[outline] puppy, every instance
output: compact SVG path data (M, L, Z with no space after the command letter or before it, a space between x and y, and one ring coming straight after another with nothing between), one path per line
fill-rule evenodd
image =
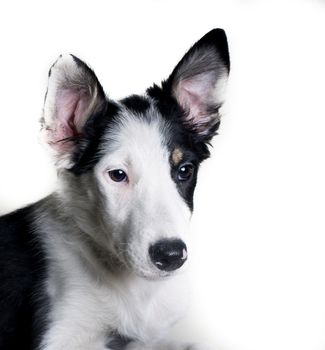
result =
M193 349L191 345L175 344L166 340L169 328L180 318L186 307L184 303L186 292L183 267L188 257L186 244L193 205L193 195L200 163L209 156L209 143L219 127L221 107L230 67L226 35L222 29L214 29L201 38L184 56L166 80L147 89L145 95L133 95L116 102L108 98L95 74L84 62L72 55L61 55L50 69L42 120L42 135L54 157L58 175L58 186L54 193L36 203L0 218L0 349L7 350L102 350L107 349L146 350L178 350Z

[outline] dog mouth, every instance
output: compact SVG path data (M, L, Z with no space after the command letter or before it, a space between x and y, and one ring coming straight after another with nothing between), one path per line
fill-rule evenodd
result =
M167 278L171 276L176 272L173 271L164 271L160 269L151 262L149 255L143 259L139 259L138 256L134 257L126 253L124 254L123 263L126 269L132 274L134 274L139 277L148 280L157 280Z
M127 265L129 271L133 273L139 277L149 280L155 281L156 280L167 279L174 276L181 272L181 265L177 268L168 270L161 269L161 265L157 264L154 264L149 258L147 262L143 264L139 264L132 261L128 261L126 265ZM187 259L187 254L185 259L184 257L184 262L182 263L182 267L184 265Z

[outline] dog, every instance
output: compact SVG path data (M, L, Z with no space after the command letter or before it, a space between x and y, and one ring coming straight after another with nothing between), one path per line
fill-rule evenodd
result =
M0 217L0 350L46 350L174 350L197 349L196 345L176 343L167 339L170 328L182 316L186 308L185 297L187 291L185 267L188 254L186 245L193 205L193 195L200 163L210 156L209 145L220 124L220 113L230 68L229 52L225 32L221 29L213 29L192 46L165 81L147 89L145 95L132 95L116 102L108 98L93 70L77 57L69 54L60 56L50 69L41 123L41 134L55 161L58 177L58 186L54 193L36 203Z

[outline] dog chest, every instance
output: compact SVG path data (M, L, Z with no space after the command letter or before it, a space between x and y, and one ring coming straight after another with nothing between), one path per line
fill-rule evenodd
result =
M117 332L126 337L145 341L158 335L181 317L186 307L186 275L179 275L169 279L156 281L150 281L134 276L107 276L107 280L98 280L88 273L73 255L66 254L64 266L57 263L53 264L48 282L48 291L50 295L52 308L50 315L50 331L47 337L52 337L51 333L55 334L55 328L58 328L57 334L61 336L60 329L68 329L72 332L67 337L79 337L82 333L89 338L97 339L106 337L112 332Z

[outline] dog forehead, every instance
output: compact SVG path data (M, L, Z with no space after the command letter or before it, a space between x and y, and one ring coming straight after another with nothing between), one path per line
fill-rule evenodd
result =
M157 160L163 158L168 159L170 153L169 146L172 133L170 131L171 126L169 122L163 119L154 106L151 106L144 111L135 111L128 108L121 108L120 112L113 125L105 134L104 148L105 152L108 156L114 157L114 155L118 157L131 157L134 159L139 160L138 158Z

